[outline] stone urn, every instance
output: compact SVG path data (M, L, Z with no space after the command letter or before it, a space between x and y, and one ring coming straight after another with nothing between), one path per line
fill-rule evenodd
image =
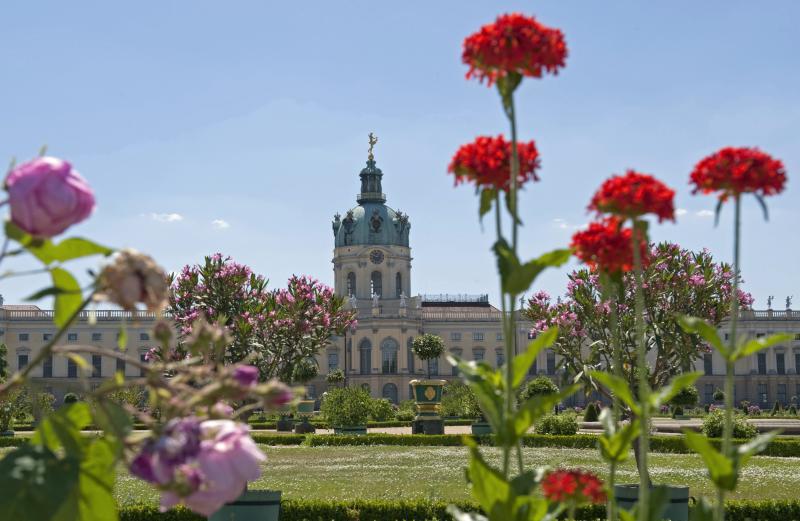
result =
M444 424L439 412L440 412L443 388L446 382L445 380L437 379L426 379L414 380L410 382L413 392L417 413L412 424L412 434L444 434Z
M306 434L315 432L315 428L309 421L314 414L314 410L315 400L302 400L298 402L297 409L297 416L302 419L301 423L295 425L294 429L296 434Z

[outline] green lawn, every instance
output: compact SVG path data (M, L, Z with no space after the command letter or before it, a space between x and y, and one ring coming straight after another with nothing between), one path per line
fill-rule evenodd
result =
M462 447L407 447L385 446L309 447L262 447L268 458L262 478L250 487L256 489L277 489L283 491L283 498L347 499L395 499L424 498L440 500L469 499L463 471L467 461L467 450ZM738 491L732 496L741 499L796 499L800 490L800 463L797 459L766 457L755 457L745 470ZM710 495L712 489L699 458L692 455L651 454L651 475L656 483L689 484L692 495ZM595 450L530 448L524 450L526 465L535 466L543 465L587 468L604 476L606 469ZM117 497L121 503L155 502L158 496L153 489L122 471L117 486ZM638 479L632 459L621 471L621 481L634 482ZM498 449L488 448L483 451L489 460L497 465L499 456Z

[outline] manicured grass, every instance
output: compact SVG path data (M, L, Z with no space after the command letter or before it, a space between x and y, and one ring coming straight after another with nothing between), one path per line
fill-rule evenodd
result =
M467 462L467 449L459 447L342 446L338 447L261 447L268 457L262 478L250 486L254 489L279 489L285 499L409 499L422 498L447 501L469 499L469 492L465 483L463 470ZM800 488L800 466L794 458L756 457L744 470L739 488L732 498L741 499L795 499ZM701 461L697 456L680 454L651 454L651 475L656 483L690 485L692 495L711 495L712 489ZM587 468L604 476L606 469L595 450L543 448L525 448L524 453L526 465L533 466L543 465ZM121 470L117 486L117 496L121 504L157 502L157 493L150 487ZM620 479L625 482L637 482L638 478L632 458L621 470ZM499 464L499 450L485 447L484 453L489 461Z

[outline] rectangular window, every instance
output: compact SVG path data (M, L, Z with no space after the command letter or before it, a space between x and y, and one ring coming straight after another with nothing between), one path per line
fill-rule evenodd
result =
M535 376L537 372L537 360L534 360L533 364L530 367L528 371L528 375L533 376Z
M757 338L761 338L765 336L765 333L756 333L755 337Z
M800 383L797 383L795 389L795 395L800 401Z
M68 332L67 337L68 342L77 342L78 340L78 334L76 333L69 333Z
M339 365L338 353L333 352L335 353L328 353L328 371L329 373L337 369L338 369Z
M554 351L548 350L546 355L547 359L547 375L554 375L556 370L555 353Z
M67 362L67 374L68 378L77 378L77 369L78 369L77 365L72 359L68 359Z
M44 359L42 369L43 367L43 378L51 378L53 375L53 359L52 355L51 355Z
M796 333L795 336L795 340L800 340L800 333Z
M777 374L784 375L785 373L785 354L783 353L776 353L776 366Z
M704 387L704 403L708 404L713 403L714 385L712 384L705 384Z
M396 349L382 349L382 374L397 374L398 354Z
M758 353L757 358L758 374L765 375L767 374L766 353Z
M505 360L505 356L503 352L501 351L497 351L496 354L496 367L500 367L504 364Z
M794 356L795 356L795 370L796 374L800 375L800 352L796 352Z
M126 371L126 361L123 359L117 358L116 361L116 367L115 371L124 375Z
M432 359L428 360L428 365L431 377L432 376L438 376L439 374L439 362L438 358L434 358L436 359Z
M147 364L146 353L140 353L140 360L141 364ZM139 369L139 375L141 376L145 376L145 369L141 367Z
M27 333L19 333L18 338L20 342L25 342L29 341L29 334Z
M713 363L712 354L706 353L703 357L704 375L713 375Z
M527 338L530 340L532 340L536 338L536 334L534 330L529 330L527 334Z
M473 332L473 341L483 341L484 339L484 333L482 332Z
M92 373L92 377L97 378L102 377L102 355L92 355L92 365L93 369Z
M92 333L92 341L94 342L101 341L102 339L102 334L100 333Z
M451 367L451 375L454 376L459 376L460 373L458 367L459 366L453 365ZM460 355L459 356L460 358Z
M52 333L43 333L43 336L42 334L43 341L47 342L51 340L53 336Z
M763 383L758 383L758 395L760 403L762 408L767 406L769 400L768 389L767 384Z
M503 341L503 334L502 332L498 332L497 334L496 332L496 341Z
M459 332L451 332L450 336L450 340L453 341L460 341L461 339L461 333Z
M777 387L777 401L783 405L787 404L787 395L786 397L787 392L787 388L786 384L778 384Z
M150 339L149 333L143 332L142 331L139 336L140 341L149 341Z
M476 350L478 351L473 351L473 357L476 362L483 361L484 359L484 353L486 353L482 350Z
M18 356L18 370L21 370L25 368L28 364L29 360L29 356L26 354L21 354L19 355Z
M724 336L724 340L729 340L729 333L725 333Z
M306 392L309 398L311 399L315 399L316 397L316 389L315 385L309 385L307 386L306 387Z

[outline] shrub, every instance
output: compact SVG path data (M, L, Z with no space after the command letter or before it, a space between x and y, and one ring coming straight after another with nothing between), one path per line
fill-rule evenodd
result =
M342 369L338 368L334 370L329 372L326 377L326 382L331 385L335 386L341 384L345 381L345 375Z
M725 399L725 395L723 391L721 389L717 388L714 392L712 396L714 400L715 401L719 402L723 402Z
M684 414L684 410L680 405L676 405L678 406L675 406L672 413L672 417L674 418L678 416L683 416Z
M448 382L444 387L441 408L442 416L454 416L468 418L478 418L482 415L476 398L473 391L469 386L458 380Z
M709 413L710 411L710 405L708 404L707 403L704 407L704 409L705 413Z
M520 393L520 402L524 402L534 396L554 394L558 393L559 391L558 387L546 376L539 376L527 382Z
M365 390L358 387L346 387L329 390L321 406L321 414L331 426L356 426L365 425L372 410L372 399L369 393Z
M683 388L669 401L670 405L683 407L683 408L696 406L699 400L699 394L697 389L694 385L690 385Z
M781 407L780 403L776 400L771 411L771 415L774 416L780 412L781 411Z
M575 435L578 430L578 423L575 415L571 414L562 414L558 415L547 415L541 418L535 425L535 432L538 434L565 435Z
M74 393L70 392L64 395L63 402L65 404L75 403L79 401L79 397Z
M590 402L586 408L583 417L583 421L588 422L594 422L598 421L599 413L598 406L594 402Z
M14 410L12 404L7 402L2 402L0 405L0 433L8 431L13 431L14 423Z
M720 409L708 414L703 420L702 431L708 438L717 438L721 437L723 433L724 415L724 411ZM735 412L734 414L733 437L739 439L750 439L755 437L758 433L757 428L753 425L747 422L743 416Z
M413 400L407 400L400 403L396 415L396 419L400 421L412 421L416 415L416 408L415 404Z
M371 404L370 419L377 422L383 422L391 420L395 418L395 412L393 404L387 399L373 399Z
M748 409L747 414L751 416L760 416L761 414L761 410L759 406L757 405L752 405L748 407Z
M750 402L746 400L744 400L740 402L740 407L742 411L744 414L748 414L748 410L750 406Z
M792 415L797 415L797 409L795 405L794 404L790 406L788 412Z

